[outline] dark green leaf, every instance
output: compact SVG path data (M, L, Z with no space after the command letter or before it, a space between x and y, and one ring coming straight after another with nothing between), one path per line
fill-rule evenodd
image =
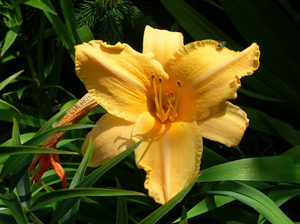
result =
M89 145L85 154L85 155L76 172L69 187L69 189L73 189L76 185L82 181L85 172L89 162L92 155L93 149L93 143L91 138L89 144ZM59 220L59 223L63 223L65 224L70 223L70 224L75 222L76 218L76 215L78 211L80 203L80 200L78 200L74 206L63 216L61 220Z
M128 224L128 218L127 207L126 200L124 196L118 196L117 212L116 223L117 224ZM120 183L116 177L117 187L117 188L121 190L122 188Z
M77 153L73 152L59 150L47 148L38 147L30 146L0 146L0 156L12 155L23 154L34 154L38 153L59 154L64 154L77 155Z
M280 136L292 145L295 146L300 144L300 131L297 130L293 128L293 126L280 120L274 118L260 111L251 108L245 107L242 106L241 108L246 111L248 117L251 121L249 125L250 125L250 127L254 129L270 135Z
M95 170L94 172L89 175L76 186L76 188L84 188L92 186L103 174L114 166L126 157L136 149L144 139L143 139L126 150L100 167ZM69 199L62 202L58 204L57 208L52 217L51 222L51 223L55 223L59 220L65 215L67 211L69 211L78 200L77 198L72 198L74 199Z
M271 199L258 190L247 185L243 183L235 181L225 181L217 185L215 190L207 192L208 193L216 195L220 195L229 196L234 198L249 206L253 207L254 209L268 219L272 223L284 223L289 224L287 223L294 224L276 205Z
M55 11L54 11L49 7L41 1L39 0L24 0L19 3L24 4L25 4L39 9L49 13L51 13L55 15L57 15Z
M231 38L214 25L208 20L187 3L182 0L160 0L163 4L168 10L172 15L189 34L196 40L212 39L219 40L225 40L228 46L235 49L241 49L241 47Z
M5 42L2 49L1 54L1 59L2 59L5 53L14 42L18 34L20 26L18 24L14 24L16 25L13 25L7 33L5 38Z
M187 213L185 206L183 206L182 209L182 213L181 217L180 222L179 224L188 224Z
M11 82L15 79L23 72L25 71L22 70L9 77L0 83L0 91Z
M27 224L28 222L21 205L17 197L14 193L6 193L1 195L0 196L0 200L1 198L3 202L8 208L11 212L18 224Z
M42 208L46 205L57 201L66 199L87 196L102 196L100 197L107 196L145 196L145 195L139 192L120 190L112 189L90 188L77 188L73 189L68 189L58 190L51 192L48 193L40 197L33 203L32 207L32 211L35 211Z
M75 42L76 44L80 44L81 42L79 38L78 34L76 30L78 28L78 24L76 18L75 12L74 11L73 4L71 0L60 0L60 3L66 26L70 34L72 34L72 38Z
M58 15L55 15L51 13L44 11L45 14L51 24L55 30L57 34L60 38L73 61L74 61L75 57L75 52L74 47L76 44L72 38L71 37L62 21L59 17ZM50 8L54 11L54 7L53 6L49 0L44 0L44 3Z

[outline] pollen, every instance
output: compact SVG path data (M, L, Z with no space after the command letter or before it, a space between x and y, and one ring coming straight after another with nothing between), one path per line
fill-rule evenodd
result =
M173 123L178 115L177 110L180 92L181 85L180 81L177 81L178 88L177 91L176 97L175 97L173 92L171 91L164 93L163 88L163 80L160 76L158 79L158 83L156 82L156 78L153 74L152 79L152 80L154 91L154 95L155 111L157 118L158 118L163 122L164 122L169 119Z

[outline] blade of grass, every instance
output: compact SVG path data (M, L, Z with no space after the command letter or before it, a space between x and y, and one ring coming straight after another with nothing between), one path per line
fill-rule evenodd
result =
M0 200L1 198L3 202L8 208L11 212L18 224L27 224L28 222L24 212L20 203L17 196L16 197L15 193L6 193L1 195L0 196Z
M20 71L9 77L0 83L0 91L11 82L15 79L23 72L25 71L23 70Z
M280 120L274 118L260 111L250 108L242 106L240 107L246 112L248 117L251 121L249 125L250 125L250 127L256 130L269 134L277 136L280 136L292 145L295 146L300 144L300 131L297 130L293 128L293 126Z
M273 200L278 207L280 206L290 199L300 195L300 189L299 185L285 184L279 184L270 190L270 191L268 195L269 198ZM267 220L262 216L260 216L259 219L258 223L261 224L262 224Z
M20 24L16 24L12 26L9 30L6 35L5 40L1 53L1 61L5 53L10 47L14 42L16 39L20 28Z
M180 222L179 224L188 224L187 213L185 206L182 207L182 212Z
M182 0L160 0L163 4L168 10L172 15L189 34L196 40L211 39L222 40L226 40L227 44L229 47L237 50L241 48L235 41L214 25L208 20L199 13L192 7L187 3Z
M54 189L49 186L43 182L42 181L42 185L44 189L45 189L47 193L54 192ZM53 209L55 210L57 203L58 202L53 202L52 205Z
M9 106L5 104L0 103L0 114L1 112L0 120L10 122L12 122L14 117L15 118L16 118L19 124L25 125L28 126L40 128L42 125L47 122L44 119L34 116L23 113L21 115L16 111Z
M56 114L43 125L36 133L36 135L38 135L50 129L55 121L56 121L71 108L69 107L67 107Z
M20 180L19 180L17 185L16 188L21 204L28 210L30 208L31 204L31 186L29 172L25 172L25 173ZM19 127L17 122L15 118L13 121L12 146L19 146L21 145L21 141L20 136ZM16 157L17 156L11 156L10 159L16 161L18 161Z
M108 196L125 196L123 195L132 196L146 196L140 192L112 189L90 188L75 188L73 189L66 189L53 191L39 197L33 204L31 208L32 211L35 211L44 207L44 206L54 202L70 198L75 198L87 196L101 196L99 197Z
M1 103L8 106L12 108L16 111L22 116L22 114L17 108L10 104L0 99L0 103Z
M294 224L276 205L271 199L264 194L258 190L247 185L243 183L235 181L226 181L220 183L216 188L216 189L212 191L208 191L207 193L217 195L221 195L228 196L232 197L253 208L258 212L268 219L272 223L282 223L289 224L287 223Z
M72 152L59 150L46 148L31 146L0 146L0 156L14 155L23 154L35 154L39 153L54 154L64 154L75 155L79 155L75 152Z
M295 183L300 183L300 156L272 156L274 157L269 157L253 158L243 159L222 164L200 171L201 175L198 179L198 182L206 182L228 180L262 181L278 182Z
M90 28L86 25L83 26L76 29L78 30L76 30L79 36L81 42L88 42L95 39L90 29Z
M60 0L60 3L66 26L70 34L72 34L72 38L73 38L75 43L78 44L82 43L81 42L80 39L76 30L78 27L78 25L72 2L69 0Z
M75 56L75 52L74 47L76 44L73 40L59 16L53 14L46 11L44 11L44 12L50 23L51 23L57 34L63 43L71 58L74 62ZM44 3L50 8L54 11L55 11L53 6L49 0L44 0Z
M128 224L128 218L127 207L126 200L124 196L118 196L117 203L117 209L116 224ZM121 190L122 188L120 183L116 177L117 187L117 188Z
M80 164L74 176L70 185L69 189L72 189L82 181L84 177L84 173L86 172L87 167L92 155L93 149L93 143L91 138L86 152L81 163ZM80 203L80 198L76 203L59 221L59 223L68 224L75 223L76 217L76 215L78 211Z
M89 175L76 186L75 188L82 188L91 187L103 174L122 160L135 150L140 144L144 139L143 139L126 150L97 169ZM56 223L65 215L67 211L69 211L78 200L77 198L73 198L71 199L65 200L58 204L57 208L54 213L51 219L51 223Z
M38 145L52 135L56 133L64 131L80 129L97 127L99 126L88 124L71 124L73 125L68 125L64 126L56 127L53 128L40 133L35 135L33 138L23 144L29 146L34 145Z
M23 0L18 4L24 4L37 8L46 12L51 13L55 15L57 15L55 11L54 11L49 7L41 1L39 0Z

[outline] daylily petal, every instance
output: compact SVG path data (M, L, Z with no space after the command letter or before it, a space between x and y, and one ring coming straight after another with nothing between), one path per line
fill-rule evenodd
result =
M129 45L119 43L114 46L109 45L100 41L91 41L88 43L84 43L75 47L76 48L75 63L77 74L84 82L87 89L92 97L111 114L129 121L133 122L144 112L148 110L148 99L152 89L151 84L153 75L164 77L168 80L168 76L164 71L160 63L153 59L153 54L141 54L132 49Z
M167 60L179 49L184 46L183 43L183 36L181 33L177 32L172 32L165 30L163 30L155 29L149 26L146 26L144 34L143 45L143 54L149 52L154 54L155 55L155 59L161 63L163 66Z
M242 52L235 52L228 49L219 47L218 42L211 40L193 42L186 45L175 53L166 63L165 68L170 77L170 82L176 85L176 81L180 79L181 85L181 91L178 104L178 115L183 121L201 120L206 118L219 111L220 106L224 104L226 100L237 98L236 92L240 86L240 78L244 76L252 74L259 66L259 47L255 44L253 44Z
M211 140L219 142L229 147L234 147L239 144L249 123L246 113L238 107L234 105L227 101L220 110L220 111L214 114L206 119L197 122L202 136Z
M82 153L85 154L88 146L90 137L92 137L93 143L93 153L89 165L91 167L96 167L102 165L122 152L132 145L131 136L132 130L134 123L129 122L123 119L119 118L107 113L95 124L100 127L93 128L91 132L89 132L84 143L82 147Z
M147 172L145 184L145 188L149 190L149 196L153 197L157 203L164 204L179 192L196 177L199 171L203 147L202 143L202 139L198 128L196 122L186 123L188 122L167 122L163 123L148 113L145 113L140 116L135 125L132 134L134 143L145 137L147 137L135 151L135 159L138 168L142 168Z

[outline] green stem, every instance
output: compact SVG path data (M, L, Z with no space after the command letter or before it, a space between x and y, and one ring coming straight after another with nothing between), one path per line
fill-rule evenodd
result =
M22 21L22 16L21 11L19 5L16 4L14 0L10 0L10 4L12 5L15 18L16 19L18 24Z

